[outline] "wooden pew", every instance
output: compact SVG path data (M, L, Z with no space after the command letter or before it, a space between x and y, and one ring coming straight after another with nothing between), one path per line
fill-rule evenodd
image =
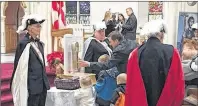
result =
M198 88L192 88L188 90L187 93L187 97L185 97L183 102L182 106L197 106L198 104Z

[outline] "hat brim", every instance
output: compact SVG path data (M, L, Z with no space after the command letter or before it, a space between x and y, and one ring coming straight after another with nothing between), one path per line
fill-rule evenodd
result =
M41 24L46 20L44 19L38 22L40 23Z
M192 28L193 30L197 30L198 28Z
M27 30L27 28L29 25L38 24L38 23L41 24L46 20L44 18L43 20L36 22L35 22L31 24L26 24L26 28L23 30Z

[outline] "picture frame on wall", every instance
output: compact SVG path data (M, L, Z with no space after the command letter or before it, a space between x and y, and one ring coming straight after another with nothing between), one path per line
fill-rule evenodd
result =
M179 12L178 25L177 41L177 48L179 51L181 56L182 54L182 52L184 48L184 40L193 40L193 39L195 36L194 32L191 27L193 27L191 26L195 23L198 23L198 12Z
M159 19L163 19L163 2L161 1L149 1L149 8L148 21Z

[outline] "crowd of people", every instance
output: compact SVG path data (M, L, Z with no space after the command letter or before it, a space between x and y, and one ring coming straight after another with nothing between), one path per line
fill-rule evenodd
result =
M126 36L123 36L127 39L135 40L136 38L137 21L137 19L133 12L133 9L131 8L127 8L126 11L126 13L128 17L128 19L126 19L122 13L119 13L118 16L117 20L116 18L116 14L111 13L111 11L110 10L105 12L105 15L103 20L101 21L105 22L106 26L105 32L105 36L108 37L108 36L111 32L116 30L120 32L124 35Z
M115 21L115 16L109 11L106 12L103 22L94 25L94 32L93 36L88 38L84 43L84 48L82 60L79 61L79 67L85 67L85 73L95 73L97 81L95 85L92 84L89 77L80 78L80 84L81 88L74 94L78 102L78 106L181 106L185 95L185 79L188 85L197 85L198 76L194 75L197 74L198 56L197 52L190 53L192 49L187 47L183 51L181 56L176 48L171 45L163 44L164 37L167 32L167 24L162 20L154 20L144 24L142 36L147 36L148 39L141 45L137 45L136 38L137 20L132 8L127 8L126 12L129 18L125 19L123 15L119 13L119 19ZM50 89L45 70L44 54L43 44L36 36L40 34L41 24L46 20L33 15L31 15L24 18L22 22L22 26L18 30L27 30L27 33L23 40L21 40L17 47L14 64L14 72L12 77L11 86L14 102L16 106L45 106L46 91ZM196 48L197 44L193 42L186 41L186 46L189 45ZM195 24L193 28L195 36L198 36L198 28ZM190 75L186 76L185 73L194 73ZM186 59L188 61L184 63L181 62Z
M118 20L115 20L114 15L111 15L111 11L106 11L104 21L106 25L98 24L94 26L96 27L95 31L94 36L99 36L99 32L101 31L100 35L101 39L97 37L88 42L97 42L97 44L85 43L85 45L88 49L93 48L92 50L84 52L87 57L80 61L80 66L90 70L98 76L105 72L101 71L104 70L109 71L116 67L119 73L118 75L124 73L127 75L126 90L126 94L123 86L125 98L125 106L158 106L162 105L171 106L178 106L182 105L184 96L186 96L185 91L186 83L187 85L190 81L190 85L196 86L198 83L196 83L198 77L195 74L193 77L190 75L197 73L197 67L195 67L197 56L197 41L190 41L184 40L184 49L181 55L176 48L171 45L163 44L164 37L167 32L167 27L166 23L162 20L156 20L146 23L145 24L142 30L142 35L147 37L147 40L138 45L136 41L136 35L137 21L132 9L127 7L126 12L129 17L126 20L122 14L118 14ZM115 79L109 84L104 77L102 81L100 77L97 77L97 81L103 89L98 90L97 83L95 86L97 94L96 97L96 103L100 106L109 106L113 104L116 106L124 106L120 100L121 105L115 104L112 100L115 96L110 92L116 91L114 86L116 79L110 75L106 74L110 77ZM105 62L98 62L98 58L102 55L107 54L104 52L97 52L99 45L104 44L105 42L107 47L108 45L112 50L109 60ZM194 61L193 72L187 76L192 78L186 82L186 76L185 72L189 72L192 68L189 64ZM197 27L195 23L193 26L193 35L197 36ZM105 96L101 96L100 93L104 93L112 98L107 99ZM115 76L118 72L110 71L113 72ZM188 62L184 62L187 58ZM85 72L89 72L86 69ZM102 82L105 80L106 83ZM117 92L118 96L120 94ZM108 49L105 50L108 52Z

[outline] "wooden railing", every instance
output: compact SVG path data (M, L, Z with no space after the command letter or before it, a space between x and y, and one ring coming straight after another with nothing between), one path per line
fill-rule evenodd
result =
M72 35L76 34L80 34L79 33L75 31L78 30L79 30L83 32L83 36L84 40L85 41L88 37L93 35L93 32L88 31L84 29L84 28L88 29L87 28L81 25L73 25L71 26L66 26L69 28L65 29L61 29L57 30L52 29L52 51L63 51L63 49L60 42L61 42L61 41L65 34L74 34ZM57 45L55 45L55 41L57 38ZM58 50L55 50L55 46L57 49Z
M73 29L72 28L68 28L66 29L62 29L56 30L52 29L52 51L55 51L55 46L57 47L57 51L63 51L63 47L62 49L61 45L59 45L61 41L61 40L64 36L66 34L73 34ZM55 39L56 37L57 39L57 45L55 45Z

